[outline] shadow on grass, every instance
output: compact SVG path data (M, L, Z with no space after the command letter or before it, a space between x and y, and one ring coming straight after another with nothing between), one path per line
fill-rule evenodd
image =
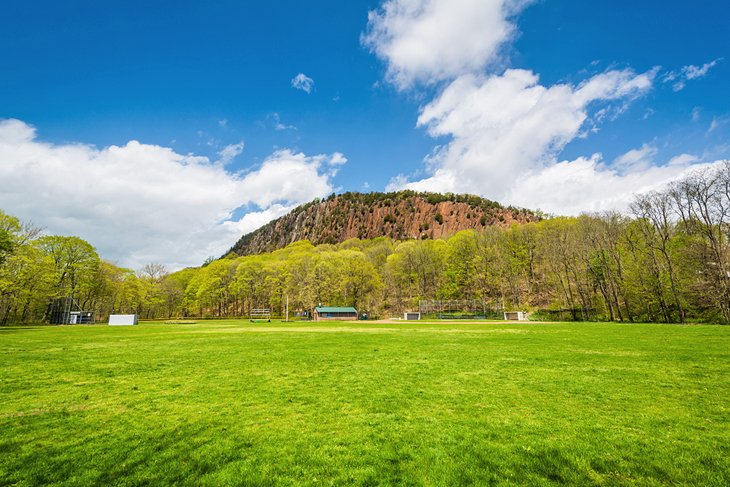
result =
M0 334L5 333L12 333L32 331L39 331L50 327L52 325L41 326L43 325L27 325L23 326L13 325L9 325L5 326L0 326Z
M0 452L14 458L14 462L5 466L5 473L11 473L8 477L0 474L0 484L39 485L66 483L81 485L188 485L191 479L200 479L230 468L232 464L255 457L246 451L254 445L239 435L227 435L225 428L208 425L186 425L138 434L127 435L124 431L140 431L134 428L99 431L93 436L82 435L83 439L70 439L67 431L60 431L55 427L49 425L54 432L47 436L62 436L62 441L39 441L32 445L10 441L0 442ZM54 424L64 429L74 429L70 422L59 422L57 416ZM253 470L246 476L252 481L265 481L255 475Z

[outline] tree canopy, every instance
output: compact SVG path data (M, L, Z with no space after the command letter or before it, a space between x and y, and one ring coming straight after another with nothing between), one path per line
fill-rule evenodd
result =
M318 305L353 306L374 316L389 316L418 308L419 300L476 300L493 310L525 310L547 318L597 320L675 322L687 320L730 323L730 162L717 171L695 174L662 191L638 196L627 214L612 212L574 217L555 217L527 224L462 231L447 239L433 240L352 239L338 244L313 245L305 239L273 252L241 257L230 255L202 266L170 273L162 266L151 262L136 273L102 260L91 244L77 237L41 236L38 230L0 211L0 323L35 323L47 320L51 301L56 298L70 296L100 319L117 312L137 313L143 318L247 316L253 308L270 308L274 314L283 314L287 297L291 310L305 311Z

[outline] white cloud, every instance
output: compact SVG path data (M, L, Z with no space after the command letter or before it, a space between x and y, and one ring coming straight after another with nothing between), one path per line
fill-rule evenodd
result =
M679 73L678 73L674 71L670 71L666 73L661 77L661 81L665 83L671 82L675 80L679 77Z
M403 174L398 174L390 179L389 183L386 185L385 190L387 192L391 192L398 191L407 187L410 185L411 187L418 183L410 182L407 176ZM430 191L435 191L434 189Z
M290 130L297 130L297 127L293 125L287 125L281 122L281 118L279 113L275 112L270 115L266 117L269 118L273 121L274 125L274 129L277 131Z
M679 72L671 71L667 73L661 78L664 83L673 82L672 88L676 92L683 90L686 86L686 82L689 80L701 79L707 75L710 69L717 65L723 58L718 58L701 66L691 65L683 66Z
M653 164L654 157L658 151L656 147L650 146L648 144L644 144L641 148L630 150L615 159L613 164L613 168L622 173L631 171L644 170Z
M721 161L704 164L692 164L697 158L683 154L672 159L668 164L661 166L651 166L628 173L623 174L611 167L604 166L599 153L589 158L582 157L572 161L561 161L546 168L529 173L515 182L504 200L511 204L533 209L538 208L549 213L563 215L576 215L583 212L611 210L626 210L636 194L660 189L670 182L681 178L690 172L721 164Z
M701 160L695 155L684 153L671 158L667 163L668 166L684 166L695 163Z
M239 186L246 199L245 203L252 203L264 209L278 203L283 204L295 202L299 203L309 201L317 197L325 196L333 192L330 178L337 174L335 170L327 166L340 163L344 158L341 154L308 156L285 149L276 152L267 158L258 170L244 174Z
M367 32L361 38L362 43L387 63L387 79L401 89L409 88L415 83L428 83L453 79L463 74L481 72L488 64L497 60L500 47L514 36L515 26L508 20L530 2L523 0L387 0L379 10L370 12Z
M225 147L218 153L219 157L219 162L225 165L229 163L239 155L243 152L244 146L244 142L242 141L236 144L230 144Z
M207 257L220 255L230 247L241 235L282 214L292 207L317 197L324 197L333 191L331 161L342 161L342 154L308 156L287 150L278 151L265 160L260 167L245 174L234 174L205 157L179 154L168 148L131 141L124 145L101 148L80 144L51 144L38 140L34 128L18 120L0 120L0 182L0 209L46 228L49 233L80 236L96 246L103 257L137 269L148 262L160 262L171 268L200 264ZM235 209L249 204L258 207L239 219L233 217Z
M226 119L222 119L218 121L218 125L222 128L225 128L227 126L228 120Z
M393 177L387 186L388 191L406 188L424 191L470 192L505 202L562 214L623 207L632 199L634 193L657 187L697 166L698 158L690 154L680 154L663 165L656 165L657 148L648 144L624 153L608 165L600 154L559 162L558 156L569 143L577 138L586 138L599 129L600 124L613 120L625 113L635 99L644 95L652 88L661 68L638 74L629 69L613 69L591 77L578 84L540 85L538 75L529 70L508 69L499 75L500 49L514 38L516 29L511 20L531 1L489 0L386 0L380 9L369 14L368 30L360 40L387 65L386 79L402 90L445 82L438 95L420 109L417 125L425 128L432 137L447 140L424 159L426 177L408 177L402 174ZM686 66L679 71L663 74L662 81L681 89L687 81L705 76L717 61L701 66ZM644 119L650 117L655 111L646 109Z
M400 174L390 181L387 190L404 189L476 193L510 204L561 214L575 214L585 211L625 208L635 193L657 188L697 166L698 158L689 154L681 154L662 166L655 165L657 147L647 144L620 155L609 166L600 155L559 162L557 157L566 144L585 133L585 125L598 123L591 114L595 105L617 104L623 110L632 101L650 90L657 70L641 74L626 70L601 73L577 85L560 84L547 87L540 85L536 74L523 70L508 70L501 76L482 77L465 75L452 82L436 99L422 108L418 121L434 137L451 137L447 144L436 148L425 160L429 177L412 181Z
M313 88L314 80L302 73L298 73L291 81L291 86L296 89L304 91L308 94L310 94Z
M655 71L636 75L631 70L609 71L595 76L576 86L561 84L546 87L539 84L537 75L527 70L507 70L503 75L484 78L472 75L464 75L455 80L434 100L422 108L418 121L418 126L424 126L433 137L451 137L451 142L437 149L427 159L427 169L431 177L408 183L402 178L391 181L390 188L399 186L417 190L468 192L502 198L512 182L526 172L554 163L555 157L567 143L579 136L582 128L589 117L589 106L595 103L616 101L623 104L645 93L651 86Z
M334 153L333 153L328 162L329 165L334 166L339 166L344 165L347 161L347 159L342 153L336 152Z
M236 221L230 220L223 222L222 225L228 234L233 235L237 238L243 235L251 232L259 228L269 222L286 214L299 204L274 204L264 210L247 212L241 219ZM217 256L223 251L227 250L232 245L233 241L227 247L214 255Z
M682 67L682 73L686 79L690 80L694 79L698 79L706 76L709 71L712 67L716 66L720 59L716 59L708 63L703 64L702 66L689 65Z

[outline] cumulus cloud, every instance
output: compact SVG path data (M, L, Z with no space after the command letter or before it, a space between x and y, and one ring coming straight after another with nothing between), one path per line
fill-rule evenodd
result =
M339 166L344 165L347 161L347 159L342 153L336 152L334 153L333 153L328 162L329 165L334 166Z
M336 175L337 171L330 166L347 162L342 154L307 156L302 153L295 153L288 149L278 151L268 157L258 169L245 175L241 181L241 189L247 199L245 203L252 203L260 207L268 207L278 202L303 202L330 194L333 190L330 179Z
M259 228L269 222L286 214L298 205L292 204L278 204L273 204L269 207L258 211L250 211L245 214L238 220L229 220L222 222L222 226L225 232L237 238L244 234L249 233ZM221 252L227 250L231 245L229 244L220 252L210 255L220 255Z
M504 199L511 204L528 208L538 208L548 213L563 215L575 215L585 212L594 212L608 210L626 210L636 194L661 189L671 182L680 179L693 171L705 169L721 165L722 161L699 164L693 164L698 160L693 156L683 154L674 158L667 164L659 166L648 166L632 172L622 173L614 168L604 164L599 153L588 158L582 157L572 161L561 161L543 169L528 173L513 184Z
M49 233L80 236L96 246L103 257L136 269L149 262L160 262L171 268L200 264L207 257L221 255L244 233L252 230L299 204L333 192L332 178L344 157L340 154L311 156L287 150L275 152L258 167L244 174L236 174L205 157L179 154L169 148L131 141L124 145L101 148L80 144L52 144L38 140L35 129L20 120L0 120L0 182L0 209L45 227ZM234 218L234 212L241 207L251 209L240 218ZM235 143L226 153L233 154L244 148Z
M424 169L411 176L400 174L391 179L387 190L408 189L427 191L475 193L504 202L563 214L583 211L625 207L635 193L655 188L697 166L699 159L691 154L681 154L662 165L656 164L657 148L649 144L628 151L609 163L598 154L569 161L559 161L560 152L574 139L589 137L603 123L612 121L624 114L634 101L651 90L660 71L659 66L641 74L629 69L611 69L574 84L560 83L550 86L542 85L537 74L525 69L497 70L504 61L500 56L503 46L515 38L514 18L530 1L508 0L385 0L380 9L370 12L367 31L360 40L386 64L386 79L402 90L438 83L438 94L420 108L417 125L426 129L429 135L445 141L424 158ZM719 59L701 66L688 65L675 72L663 73L661 81L683 87L686 81L704 77ZM655 112L648 108L645 119Z
M314 80L302 73L298 73L291 81L291 86L296 89L306 92L308 94L310 94L313 88L314 84Z
M452 79L462 74L480 72L491 62L497 59L500 47L514 36L515 28L509 19L530 2L525 0L387 0L379 10L369 12L367 31L361 37L361 42L387 64L387 79L401 89L409 88L415 83L428 83Z
M657 188L697 167L698 157L682 153L663 165L655 164L658 149L649 143L628 151L608 163L598 154L569 161L558 161L558 155L569 142L586 133L586 127L596 123L613 103L622 110L631 102L651 89L657 70L647 72L637 74L630 70L613 70L596 75L576 85L562 84L542 86L536 74L525 70L507 70L503 75L483 77L469 74L460 77L447 86L439 96L421 109L418 122L433 137L450 137L450 142L437 148L426 159L428 177L412 181L400 174L391 180L388 190L408 188L413 190L464 192L479 194L510 204L561 214L573 214L610 209L625 209L635 194Z
M654 72L637 74L629 70L611 71L599 74L578 85L559 84L548 87L539 84L537 75L530 71L512 69L499 76L481 77L469 74L457 78L434 100L422 108L418 121L434 137L450 137L450 142L436 149L427 159L427 169L431 176L421 180L408 182L401 178L391 182L391 188L396 185L415 190L466 192L488 195L493 198L503 197L512 181L527 171L553 163L556 156L567 143L579 136L589 116L589 108L593 103L627 102L643 94L651 87Z

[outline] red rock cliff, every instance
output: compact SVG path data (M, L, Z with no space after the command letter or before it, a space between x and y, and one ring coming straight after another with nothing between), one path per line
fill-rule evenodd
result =
M514 223L525 223L539 220L539 216L528 210L504 207L494 202L472 195L421 193L403 191L395 193L347 193L331 196L325 200L319 200L300 206L288 214L242 237L230 250L241 256L276 250L296 241L307 239L314 244L337 243L353 238L369 239L384 236L396 239L433 239L451 235L463 229L477 229L492 225L508 226Z

